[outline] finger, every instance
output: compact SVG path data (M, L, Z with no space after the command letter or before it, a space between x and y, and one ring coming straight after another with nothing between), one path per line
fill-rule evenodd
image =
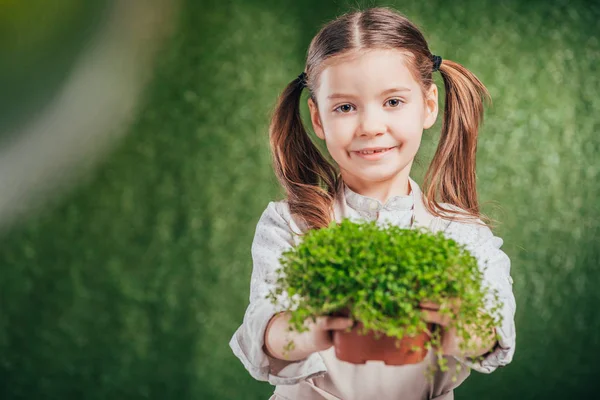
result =
M458 297L455 297L450 300L451 307L455 313L458 313L460 309L462 301L462 299Z
M438 324L442 326L447 326L450 321L450 316L441 313L437 311L433 311L424 309L422 309L422 317L425 322L433 323Z
M457 313L459 311L462 300L458 297L453 297L444 301L444 304L455 312ZM427 300L425 300L420 302L420 307L433 310L438 310L441 308L441 304L439 303Z
M443 355L459 354L460 352L458 345L458 339L456 335L456 328L454 327L450 328L442 327L442 340L441 338Z
M421 302L420 303L420 307L429 309L433 310L437 310L441 307L440 306L439 304L432 301L425 300Z
M324 330L341 330L346 329L353 326L354 322L352 319L344 317L323 317L320 328Z

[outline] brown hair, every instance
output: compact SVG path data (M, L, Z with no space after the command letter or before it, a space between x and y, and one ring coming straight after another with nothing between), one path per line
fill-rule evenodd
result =
M445 218L462 217L469 219L486 219L480 212L477 196L475 167L478 130L483 118L483 100L490 97L485 87L475 75L456 62L444 60L438 69L443 77L445 92L445 105L441 135L437 149L425 176L423 187L423 203L431 214ZM300 217L311 229L324 227L331 223L333 206L336 196L343 187L338 168L324 158L310 138L303 124L300 114L300 101L303 87L299 77L290 82L279 98L270 125L270 141L275 172L287 195L287 200L292 214ZM377 7L345 14L325 25L312 40L308 50L306 65L306 85L312 99L317 103L314 95L320 73L326 66L326 61L336 56L346 55L353 51L371 49L399 49L407 55L407 65L424 93L432 84L433 56L424 37L417 27L404 16L386 7ZM439 203L447 203L451 207L443 207Z

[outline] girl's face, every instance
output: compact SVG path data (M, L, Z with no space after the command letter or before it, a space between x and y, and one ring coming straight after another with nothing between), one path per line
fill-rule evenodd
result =
M308 102L313 127L317 136L326 142L327 149L340 168L343 180L352 187L364 187L375 182L395 181L399 174L408 179L413 160L420 145L423 129L429 129L437 118L437 88L434 83L424 95L405 64L405 55L397 50L377 49L341 59L325 68L321 74L315 95L318 106L309 98ZM371 149L385 149L382 153L364 154L360 151Z

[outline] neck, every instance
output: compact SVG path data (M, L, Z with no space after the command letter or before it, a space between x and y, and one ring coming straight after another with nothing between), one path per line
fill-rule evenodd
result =
M363 180L356 176L350 174L343 170L341 172L342 178L348 187L353 191L364 196L379 200L384 205L391 197L398 196L405 196L409 195L411 191L409 182L410 164L407 167L391 178L386 180L378 181Z

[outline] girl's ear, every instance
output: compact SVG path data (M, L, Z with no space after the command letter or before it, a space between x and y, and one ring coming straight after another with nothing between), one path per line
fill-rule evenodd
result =
M325 140L324 130L320 118L318 108L316 104L311 97L308 100L308 104L310 112L313 129L315 133L320 139Z
M423 129L428 129L432 127L436 120L438 112L438 92L436 84L432 84L426 94L425 99L425 117L423 125Z

